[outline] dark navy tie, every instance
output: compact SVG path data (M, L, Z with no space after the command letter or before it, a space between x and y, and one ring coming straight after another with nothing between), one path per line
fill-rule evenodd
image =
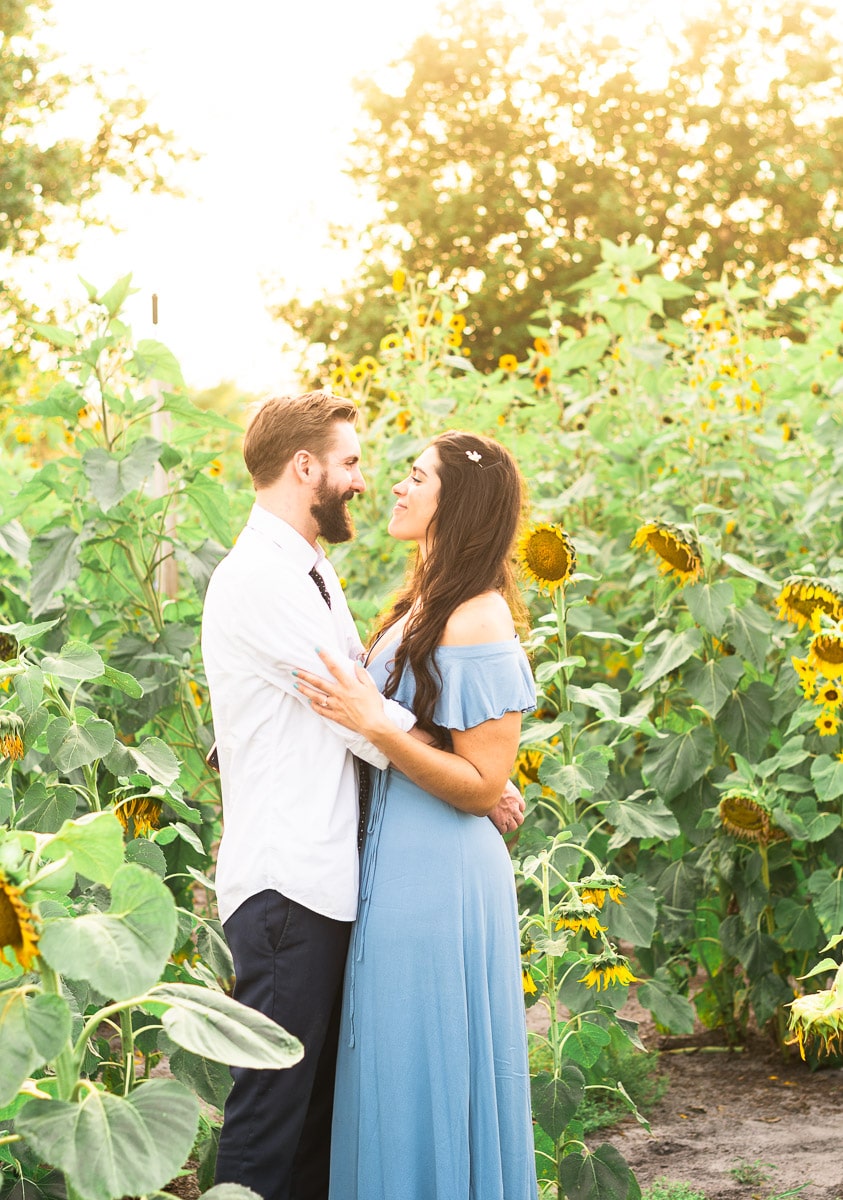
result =
M330 610L331 606L331 598L323 578L315 566L309 571L309 575L316 585L322 597Z

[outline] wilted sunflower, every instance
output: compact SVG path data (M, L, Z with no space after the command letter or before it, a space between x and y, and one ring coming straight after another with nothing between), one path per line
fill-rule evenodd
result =
M816 1042L818 1055L843 1054L843 995L841 991L840 971L838 977L830 989L799 997L791 1002L791 1011L788 1023L789 1036L785 1044L797 1044L802 1060L806 1059L806 1049Z
M580 902L585 905L591 905L602 910L607 895L612 902L621 904L626 895L619 877L602 873L582 879L578 882Z
M835 631L821 631L815 634L811 641L808 654L808 661L818 672L830 679L843 675L843 630Z
M7 758L11 760L21 760L24 755L24 747L22 737L24 723L21 717L11 711L3 709L0 712L0 758Z
M522 965L522 988L525 995L535 994L538 990L529 967Z
M565 905L555 925L556 930L569 930L576 933L584 931L596 938L600 932L606 932L606 927L600 924L598 916L593 912L589 912L589 907L583 904L571 903Z
M683 584L697 580L702 572L702 561L699 546L695 538L690 532L682 530L674 525L659 521L652 521L640 527L632 540L631 546L635 547L646 545L662 560L659 569L661 574L674 573Z
M570 536L558 526L550 524L538 524L528 529L519 541L516 552L522 571L527 578L538 585L539 589L550 593L570 580L576 569L577 561L576 551Z
M162 806L161 802L153 797L145 796L128 798L115 807L115 813L126 832L130 833L130 821L132 825L132 833L134 837L149 837L153 831L159 827Z
M738 840L756 842L762 845L768 845L771 841L780 840L787 836L771 822L770 816L765 807L747 791L740 789L732 789L721 797L719 807L720 823L726 831Z
M777 598L779 619L788 620L796 624L799 629L810 622L816 612L823 612L836 621L843 619L843 594L825 579L814 577L791 576L785 582Z
M0 871L0 960L8 966L12 966L4 952L4 947L9 947L13 950L19 964L26 971L30 971L38 952L39 932L35 915L24 901L22 889L15 885Z
M591 988L605 989L614 984L626 985L638 981L632 973L628 959L608 951L592 962L587 974L578 981Z

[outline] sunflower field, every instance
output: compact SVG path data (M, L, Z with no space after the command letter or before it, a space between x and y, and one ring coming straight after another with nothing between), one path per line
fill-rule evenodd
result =
M750 1025L809 1055L840 1050L840 974L832 950L843 922L843 301L811 303L785 336L762 298L741 283L715 285L704 300L664 276L647 244L605 245L597 272L536 314L528 346L501 344L498 369L484 374L472 367L470 302L396 273L383 301L390 316L378 351L356 362L334 352L316 382L357 400L368 490L354 501L357 539L331 553L363 633L406 572L406 550L385 535L390 486L435 433L459 427L498 437L518 457L531 498L518 553L531 620L522 637L531 656L540 702L525 724L514 777L528 799L527 821L510 846L520 892L525 1003L547 1009L534 1040L537 1163L544 1193L593 1200L634 1200L637 1185L619 1153L586 1137L579 1112L586 1093L609 1087L603 1055L637 1035L622 1013L630 984L661 1030L683 1035L699 1020L738 1044ZM173 356L157 342L135 342L120 315L128 279L100 294L92 290L75 329L38 328L53 358L6 397L0 426L8 465L0 484L0 948L1 1162L4 1180L33 1180L46 1196L58 1172L87 1200L142 1194L163 1186L192 1150L207 1187L215 1151L212 1113L225 1099L228 1063L293 1062L297 1047L235 1009L226 994L231 968L213 909L213 847L219 831L218 786L203 761L213 736L197 639L204 586L252 504L240 450L243 424L194 405ZM142 1179L116 1153L108 1171L86 1171L91 1144L119 1127L157 1148ZM675 301L693 302L681 318L668 316Z

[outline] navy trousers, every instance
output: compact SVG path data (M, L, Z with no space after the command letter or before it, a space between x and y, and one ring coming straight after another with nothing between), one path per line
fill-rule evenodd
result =
M247 899L223 926L233 956L236 980L233 996L238 1000L270 1017L303 1042L304 1059L291 1068L278 1070L232 1068L233 1086L226 1102L216 1168L215 1183L232 1182L247 1186L267 1200L327 1200L334 1082L343 974L352 922L336 921L308 909L271 889Z

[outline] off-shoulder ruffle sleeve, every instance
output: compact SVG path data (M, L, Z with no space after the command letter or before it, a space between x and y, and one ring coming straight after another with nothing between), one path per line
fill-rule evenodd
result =
M512 712L530 712L536 705L535 687L527 658L517 639L508 642L439 647L434 656L442 678L442 687L434 712L434 723L445 729L465 730ZM408 668L403 675L394 697L403 706L412 709L415 695L415 679Z

